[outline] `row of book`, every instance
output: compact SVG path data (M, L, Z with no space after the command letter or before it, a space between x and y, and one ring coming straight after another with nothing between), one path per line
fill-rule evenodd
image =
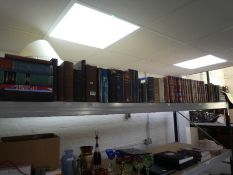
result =
M217 85L210 84L206 84L202 81L198 81L180 78L180 77L167 76L162 78L146 77L138 78L138 71L130 69L125 71L120 70L99 68L96 66L88 65L85 60L82 60L74 65L72 62L65 61L62 65L58 67L58 100L65 101L95 102L102 102L106 103L109 102L132 103L164 103L162 102L171 103L185 103L208 102L212 102L225 101L221 87Z
M24 57L19 56L15 55L6 54L4 58L0 58L0 100L28 101L52 101L57 99L56 95L56 91L57 85L56 79L57 59L52 59L51 61L47 61L43 60Z
M61 66L57 66L57 60L53 59L50 61L41 60L6 54L5 57L0 59L0 100L46 101L55 101L53 100L66 101L93 102L101 102L106 103L110 102L131 103L174 103L211 102L224 101L224 97L221 92L221 87L211 84L206 84L202 81L189 80L178 77L168 76L162 78L146 77L141 77L139 78L137 70L129 69L125 71L112 69L101 68L87 64L85 60L82 60L75 64L65 60Z
M214 102L225 101L225 98L222 92L222 88L218 85L210 84L212 83L206 84L205 85L203 81L200 81L185 79L179 77L167 76L168 77L164 77L164 98L166 103L186 103L207 102Z

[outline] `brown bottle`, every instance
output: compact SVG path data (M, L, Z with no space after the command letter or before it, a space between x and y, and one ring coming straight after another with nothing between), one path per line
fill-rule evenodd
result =
M94 168L97 169L99 169L101 166L101 154L99 149L98 138L99 140L98 134L96 131L96 136L95 137L96 141L94 154L93 157Z

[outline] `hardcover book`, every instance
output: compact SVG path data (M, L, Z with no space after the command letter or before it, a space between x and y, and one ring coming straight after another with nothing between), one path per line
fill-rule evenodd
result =
M165 151L165 152L158 153L154 155L154 159L156 163L165 167L171 168L171 169L173 168L177 170L181 170L190 166L196 163L194 160L193 156L186 155L181 153L169 151Z
M75 84L74 86L76 94L75 97L75 101L85 102L86 100L86 60L82 60L78 62L74 65L75 75L76 73L75 77L75 81L74 79Z
M97 102L97 67L95 66L86 65L86 98L87 102Z

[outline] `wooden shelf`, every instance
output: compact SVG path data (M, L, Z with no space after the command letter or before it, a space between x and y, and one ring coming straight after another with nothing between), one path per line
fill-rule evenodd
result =
M205 103L101 103L79 102L18 102L0 101L0 118L5 118L28 117L38 117L61 116L67 116L90 115L94 115L117 114L140 113L162 112L183 111L196 110L215 109L226 108L228 107L227 103L223 102Z

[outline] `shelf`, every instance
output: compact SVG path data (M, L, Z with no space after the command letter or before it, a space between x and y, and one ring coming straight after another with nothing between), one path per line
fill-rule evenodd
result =
M100 103L78 102L18 102L0 101L0 118L5 118L28 117L38 117L61 116L67 116L90 115L96 115L115 114L138 113L165 112L178 111L198 110L213 109L227 108L228 107L227 103L223 102L207 103Z
M215 123L198 123L190 124L191 127L195 127L195 125L202 127L226 127L226 124L217 123L213 122ZM233 127L233 124L231 124L231 127Z
M178 174L187 175L196 175L204 172L213 167L221 162L225 160L231 156L231 151L229 150L224 150L222 153L204 162L198 164L185 170L184 170L180 173Z

